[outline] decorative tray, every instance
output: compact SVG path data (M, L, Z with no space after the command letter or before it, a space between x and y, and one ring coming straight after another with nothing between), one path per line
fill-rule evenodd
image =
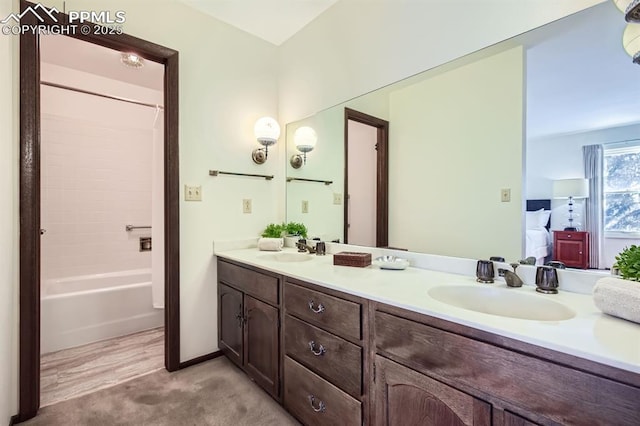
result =
M409 265L409 260L390 255L385 256L381 256L376 258L373 264L377 266L381 269L394 270L402 270L406 269Z

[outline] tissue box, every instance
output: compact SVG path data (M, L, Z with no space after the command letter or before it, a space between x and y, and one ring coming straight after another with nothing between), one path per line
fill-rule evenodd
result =
M357 267L365 267L371 265L371 253L353 252L340 252L333 255L333 264L335 265Z

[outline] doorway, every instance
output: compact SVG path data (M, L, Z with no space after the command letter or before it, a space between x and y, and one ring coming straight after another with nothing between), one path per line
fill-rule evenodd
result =
M345 107L345 144L345 179L344 228L344 243L349 244L383 247L388 247L388 144L389 122L385 120Z
M20 34L20 267L19 364L19 422L35 416L40 405L40 326L41 316L40 295L41 203L40 165L41 153L40 65L39 38L38 34ZM97 24L88 35L73 35L78 39L122 52L135 52L146 60L156 62L164 66L164 200L164 293L165 309L164 366L170 371L180 369L179 300L179 197L178 144L178 52L128 35L104 35ZM55 20L45 24L53 26L69 21L68 15L58 13ZM23 25L43 25L29 14L23 17ZM36 5L22 0L21 12Z

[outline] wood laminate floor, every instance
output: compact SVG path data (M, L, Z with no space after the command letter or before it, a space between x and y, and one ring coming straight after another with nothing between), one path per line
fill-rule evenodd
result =
M164 329L161 327L132 334L46 354L41 357L41 406L45 406L96 391L160 369L164 368Z

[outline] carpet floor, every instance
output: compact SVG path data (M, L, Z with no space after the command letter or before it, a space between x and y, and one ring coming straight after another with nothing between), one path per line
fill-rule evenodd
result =
M27 425L62 425L95 426L139 425L151 426L172 425L197 425L234 426L255 425L276 426L299 425L292 417L265 392L252 382L247 376L224 357L219 358L172 373L162 370L89 394L42 408L36 417L22 424Z

